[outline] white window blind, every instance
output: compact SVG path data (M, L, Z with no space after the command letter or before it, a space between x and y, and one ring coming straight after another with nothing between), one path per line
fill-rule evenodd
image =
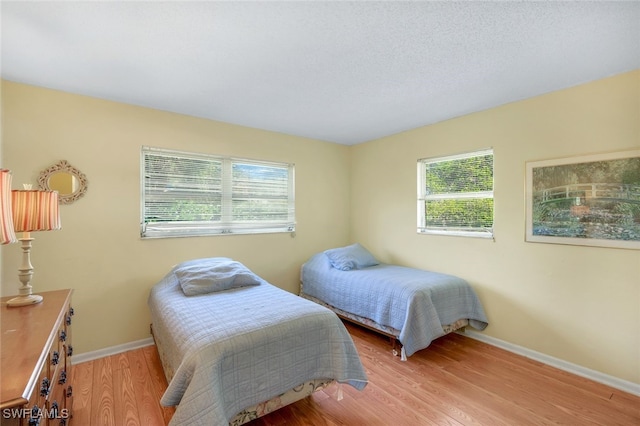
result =
M418 232L423 233L468 236L493 237L494 202L493 197L493 149L443 157L418 160Z
M146 238L179 237L237 233L241 234L252 233L295 232L294 168L293 164L277 163L168 150L142 146L141 161L141 237Z

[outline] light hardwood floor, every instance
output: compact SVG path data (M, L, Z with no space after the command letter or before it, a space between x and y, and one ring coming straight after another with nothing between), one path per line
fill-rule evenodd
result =
M262 425L479 425L500 426L561 424L566 425L640 425L640 397L576 376L461 335L453 334L434 341L430 347L411 356L406 363L391 354L389 343L385 338L360 327L346 324L356 344L369 378L369 384L361 393L346 385L342 387L344 397L339 402L336 398L336 386L332 387L248 424L253 426ZM155 347L144 348L76 365L74 372L74 411L73 424L77 426L147 426L168 424L174 408L161 407L158 402L167 385Z

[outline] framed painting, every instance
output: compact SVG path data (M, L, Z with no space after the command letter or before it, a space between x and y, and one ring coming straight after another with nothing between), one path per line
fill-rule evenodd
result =
M621 152L589 155L560 159L526 162L526 230L525 241L536 242L632 249L640 249L640 149Z

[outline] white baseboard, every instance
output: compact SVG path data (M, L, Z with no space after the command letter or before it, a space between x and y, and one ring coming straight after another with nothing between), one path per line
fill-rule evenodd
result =
M540 362L562 370L612 387L635 395L640 397L640 384L628 381L596 371L538 352L468 329L461 334L508 351Z
M77 364L120 353L152 345L154 344L153 338L148 338L123 344L110 347L94 351L78 354L74 354L71 359L73 364Z

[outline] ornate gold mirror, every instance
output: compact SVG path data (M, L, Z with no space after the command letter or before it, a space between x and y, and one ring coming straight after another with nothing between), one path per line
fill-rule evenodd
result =
M41 172L38 179L38 184L41 189L58 191L60 204L70 204L85 195L88 185L88 183L85 175L66 161L62 160L56 164Z

